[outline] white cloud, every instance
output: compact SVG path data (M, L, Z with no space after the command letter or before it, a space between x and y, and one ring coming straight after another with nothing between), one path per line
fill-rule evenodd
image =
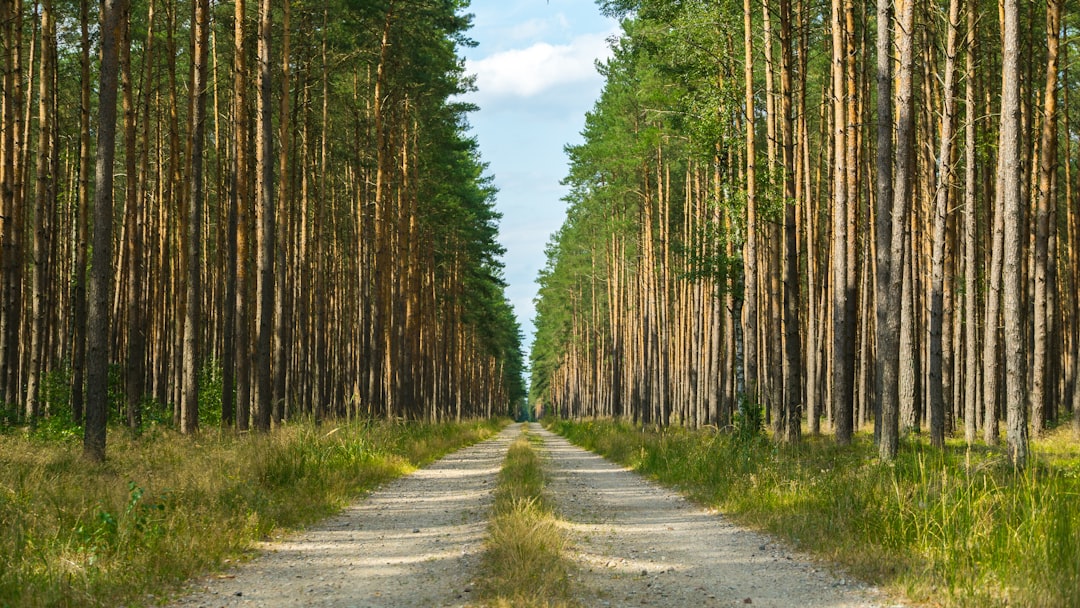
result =
M590 34L576 37L571 43L564 45L554 45L544 42L537 43L526 48L503 51L478 60L468 62L467 71L477 75L476 82L480 96L490 98L506 97L529 98L563 85L580 83L600 79L594 67L596 59L609 57L610 53L607 43L607 34Z

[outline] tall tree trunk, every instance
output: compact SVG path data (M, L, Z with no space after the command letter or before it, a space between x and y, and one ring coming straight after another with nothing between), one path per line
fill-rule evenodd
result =
M900 403L899 394L901 307L903 295L904 237L910 194L910 161L914 121L912 104L913 24L913 0L896 2L901 17L896 36L900 61L895 100L899 120L894 159L892 142L893 108L892 31L893 19L888 2L878 3L877 90L878 94L876 239L877 243L877 342L878 354L877 371L879 400L881 411L881 428L878 434L880 457L885 460L894 460L898 452Z
M125 42L121 55L126 177L125 182L125 212L124 227L127 265L126 288L127 328L127 358L125 370L125 391L128 426L136 430L141 424L141 406L144 388L145 332L143 312L144 308L142 291L143 259L142 208L138 173L136 168L137 156L137 122L131 73L130 38L130 17L124 29ZM149 67L153 29L152 25L153 7L151 2L146 54L145 60Z
M832 378L831 398L836 440L841 446L851 443L853 428L854 347L848 327L857 320L848 316L847 298L850 296L847 283L848 243L848 205L855 203L848 200L847 177L848 173L847 136L848 121L846 100L845 63L847 46L844 5L844 0L832 0L832 80L833 128L831 145L833 150L832 261L832 317L833 329L831 366Z
M1049 307L1055 287L1052 281L1052 273L1055 260L1049 256L1049 245L1051 227L1050 219L1055 205L1053 185L1058 160L1057 139L1057 87L1059 38L1061 26L1061 0L1047 0L1046 26L1047 46L1046 80L1043 101L1043 120L1040 141L1037 204L1036 211L1035 262L1033 380L1031 395L1032 434L1037 438L1044 429L1049 402L1047 398L1048 369L1047 364L1048 345L1057 338L1052 331L1051 317L1055 312Z
M979 369L978 352L978 329L976 235L977 226L976 193L976 141L975 122L977 114L975 95L975 33L976 7L972 1L966 6L967 32L965 63L965 160L964 212L965 274L964 372L965 376L964 400L965 441L970 445L976 441L978 422L978 373Z
M104 0L102 7L101 32L101 63L100 67L94 213L94 226L87 329L87 356L86 420L84 430L84 456L93 461L103 461L105 457L108 404L108 369L109 309L111 293L113 184L113 164L115 145L117 80L121 18L126 12L127 0Z
M274 296L274 240L273 165L271 66L270 48L271 40L271 0L262 0L260 4L258 42L258 82L256 97L257 126L256 131L256 301L255 396L256 429L264 432L270 429L272 413L271 348L272 323Z
M1004 340L1006 372L1006 408L1007 446L1011 461L1016 468L1025 468L1028 446L1025 397L1026 393L1023 348L1023 300L1020 263L1023 258L1021 241L1022 225L1021 141L1020 58L1019 12L1017 0L1004 0L1004 16L1001 115L998 168L999 194L1004 225L1003 294Z
M79 169L76 218L74 269L72 285L72 312L73 334L71 396L72 415L76 423L82 423L84 408L84 384L86 352L86 329L87 317L86 273L88 250L91 146L90 133L90 57L91 45L89 33L89 0L80 0L80 105Z
M791 0L780 0L781 28L780 40L781 48L781 115L782 149L785 171L784 198L786 202L784 215L783 304L784 345L783 372L784 399L783 404L784 420L781 440L788 443L799 442L801 434L802 373L801 349L799 258L795 199L793 89L794 58L793 53L793 20Z
M273 385L274 422L280 424L285 416L287 376L286 345L291 342L290 330L292 326L287 317L287 310L291 314L291 305L286 309L286 292L287 244L295 238L294 234L283 235L279 239L276 253L274 322ZM286 231L291 225L289 211L292 207L290 189L289 159L290 111L289 105L290 69L290 18L291 0L283 0L282 51L282 76L280 116L280 138L279 173L280 191L277 224L279 230Z
M180 430L184 433L192 433L198 430L199 374L202 362L200 342L202 338L202 275L201 271L204 186L204 148L210 18L208 0L195 0L193 19L194 38L191 124L190 187L185 244L186 271L185 308L183 343L183 381Z
M251 201L249 194L248 154L247 81L245 24L246 18L245 0L236 0L234 24L235 29L233 125L234 134L233 209L236 216L234 269L235 275L235 335L236 405L237 429L245 432L249 427L251 408L251 364L252 352L250 334L250 293L248 275Z
M22 267L23 253L22 236L23 172L22 154L24 145L22 111L24 103L22 42L23 36L23 12L21 0L15 0L10 7L9 19L4 23L9 27L10 36L5 36L7 52L5 99L8 103L5 113L4 135L5 139L5 176L2 195L4 201L2 217L3 223L2 244L3 304L0 308L0 386L3 390L2 397L5 402L13 404L20 402L21 387L19 377L20 363L19 346L22 304Z
M942 115L940 124L939 147L936 169L937 178L934 201L931 269L931 288L928 336L929 342L929 362L930 438L932 446L943 447L945 438L945 399L943 383L943 334L946 231L948 219L948 206L952 177L953 136L955 111L955 68L960 15L959 0L950 0L948 15Z
M743 323L745 374L747 385L746 394L739 395L739 412L745 421L746 413L747 401L758 407L760 403L757 387L758 371L758 324L759 316L757 291L758 275L757 199L756 192L756 144L755 121L752 12L752 0L744 0L744 61L746 156L746 246L743 255Z
M52 101L53 91L52 60L56 43L52 0L43 0L41 17L41 47L38 120L39 126L35 194L32 227L31 288L32 292L30 330L29 372L27 377L26 418L32 424L44 413L40 399L41 376L43 372L43 353L45 336L46 278L48 271L46 223L46 216L52 206L49 200L52 196L55 177L50 175L52 148Z

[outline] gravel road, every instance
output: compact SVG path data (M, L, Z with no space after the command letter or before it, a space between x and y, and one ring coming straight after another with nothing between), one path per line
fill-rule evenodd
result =
M173 605L177 608L312 606L330 608L459 606L469 602L472 577L476 574L496 479L510 442L519 435L519 425L510 426L492 439L458 451L428 467L391 482L335 516L283 542L264 544L262 556L225 574L197 581L191 585L194 592Z
M815 608L880 607L884 600L873 590L831 574L822 566L784 547L768 536L735 526L722 516L701 509L678 495L534 425L531 430L543 437L548 458L548 489L568 527L580 569L576 581L585 594L581 601L588 606L650 606L668 608L696 606L749 606Z
M875 591L830 574L824 567L790 551L765 535L738 528L719 515L702 510L680 497L533 424L529 430L543 438L549 490L565 523L578 567L572 578L583 606L650 606L666 608L697 606L764 606L810 608L879 607L884 600ZM514 424L490 440L459 451L426 468L384 486L332 518L285 541L263 545L263 555L224 574L192 581L188 594L172 605L176 608L311 606L328 607L413 607L475 605L472 592L497 475L508 447L522 427Z

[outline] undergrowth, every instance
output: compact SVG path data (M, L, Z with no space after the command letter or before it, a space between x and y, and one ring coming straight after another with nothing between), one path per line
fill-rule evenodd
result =
M108 461L92 465L82 459L79 438L44 439L36 433L0 435L0 606L107 606L153 604L189 577L250 555L255 542L328 516L361 493L455 449L491 436L503 422L435 425L393 422L357 422L318 426L305 422L293 423L265 435L241 435L211 429L190 438L157 426L137 436L118 428L110 432Z
M957 442L940 451L917 439L907 441L894 464L878 461L871 437L860 435L851 447L837 447L830 438L810 437L797 447L780 446L765 438L671 428L657 433L620 423L555 421L551 426L572 441L679 489L698 501L719 508L741 522L777 534L796 547L840 564L854 575L904 594L914 601L957 606L1013 606L1080 607L1080 446L1065 438L1066 430L1034 445L1035 463L1022 473L1015 473L1002 452L981 446L968 449Z
M530 447L530 436L524 431L510 447L499 476L491 522L483 560L483 573L479 590L484 606L527 608L576 606L571 598L570 579L571 562L564 556L566 541L544 489L545 483L540 456Z

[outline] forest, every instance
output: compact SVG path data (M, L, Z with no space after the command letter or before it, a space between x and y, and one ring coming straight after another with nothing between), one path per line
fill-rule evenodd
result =
M263 431L297 417L374 417L437 421L508 414L525 395L520 331L505 294L494 187L467 125L471 107L457 98L473 86L459 56L471 20L461 0L304 1L2 0L0 4L0 251L0 427L85 421L85 452L93 459L104 459L107 422L138 428L161 421L190 434L206 424Z
M1077 87L1076 5L1059 0L1045 2L792 0L697 1L603 0L601 9L622 20L612 58L601 65L606 87L587 118L582 143L569 146L567 220L549 242L537 303L537 334L531 357L531 404L542 411L570 417L614 417L645 425L757 429L769 424L777 441L789 443L829 430L842 446L858 431L872 429L882 459L896 458L899 437L925 434L938 447L949 438L1003 445L1014 466L1024 467L1031 439L1073 420L1080 433L1080 215L1073 94Z

